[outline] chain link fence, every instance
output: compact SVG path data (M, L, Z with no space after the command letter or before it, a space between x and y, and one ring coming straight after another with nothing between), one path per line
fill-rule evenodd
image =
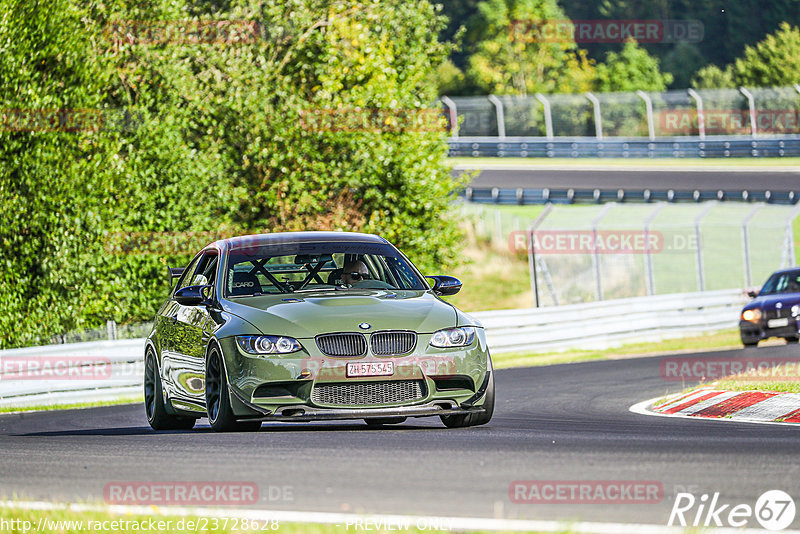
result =
M632 92L503 96L443 97L452 137L545 137L549 139L561 137L591 137L599 139L619 137L656 139L662 137L750 136L800 134L800 84L791 87L679 90L659 92Z
M720 203L712 201L698 204L659 203L640 205L605 204L582 206L549 205L526 212L518 208L507 209L464 202L460 209L473 234L496 249L517 255L520 261L528 261L535 306L549 306L653 295L747 288L760 285L775 270L795 265L796 257L793 223L800 215L799 207L762 204Z

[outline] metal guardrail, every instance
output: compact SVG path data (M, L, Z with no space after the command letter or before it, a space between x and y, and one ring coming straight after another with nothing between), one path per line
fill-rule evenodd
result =
M489 348L496 353L516 351L533 352L574 349L601 349L627 342L651 341L699 334L737 327L741 306L749 300L742 290L724 290L718 291L652 296L552 307L498 311L478 312L472 314L485 325Z
M458 195L468 201L483 204L514 205L596 203L615 202L668 202L672 203L679 202L733 201L742 202L760 202L771 204L795 205L800 199L799 191L779 191L748 189L707 190L703 189L687 190L663 189L656 188L644 189L618 188L620 189L540 188L476 188L468 187Z
M43 406L54 404L95 402L142 395L144 339L111 340L29 347L0 351L0 407Z
M748 299L740 289L710 292L654 296L546 308L477 312L472 314L484 323L490 348L495 353L514 351L539 351L606 347L628 341L655 340L731 328L737 325L740 308ZM0 407L19 407L81 402L93 402L133 397L142 394L144 339L134 339L44 346L0 351ZM41 362L40 370L46 367L46 362L63 361L70 368L110 365L110 372L100 373L103 377L92 379L62 379L41 376L24 379L9 379L15 368L8 363L20 360Z
M778 137L763 137L759 138L726 136L701 138L697 137L678 137L650 140L646 138L604 138L580 137L551 139L536 137L501 138L495 137L461 137L449 139L449 156L454 157L510 157L553 158L671 158L782 157L800 157L800 135L787 135Z

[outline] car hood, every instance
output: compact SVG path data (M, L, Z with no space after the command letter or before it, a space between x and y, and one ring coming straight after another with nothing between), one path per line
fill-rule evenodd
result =
M322 333L352 331L360 331L359 324L366 323L372 326L364 332L373 332L386 329L411 330L421 333L430 333L442 328L451 327L457 325L457 313L454 307L440 300L428 291L349 290L345 291L328 291L247 297L222 301L223 309L250 322L264 334L273 335L285 335L297 338L310 338Z
M770 310L775 309L777 303L781 303L783 309L790 308L796 304L800 304L800 293L781 293L779 294L775 294L759 296L746 305L744 309L748 309L759 308L763 310Z

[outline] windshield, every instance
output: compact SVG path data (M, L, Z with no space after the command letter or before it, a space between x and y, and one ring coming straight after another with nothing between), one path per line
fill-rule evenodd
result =
M777 273L772 275L764 285L758 295L765 295L785 293L795 293L800 292L800 270L783 273Z
M370 289L425 290L427 286L407 259L393 247L387 244L333 242L335 243L307 243L274 245L232 250L229 254L226 270L225 295L229 297L243 297L267 294L281 294L325 290Z

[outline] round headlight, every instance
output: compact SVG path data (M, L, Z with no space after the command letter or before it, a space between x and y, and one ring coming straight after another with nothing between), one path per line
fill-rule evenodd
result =
M275 346L271 340L267 337L260 337L256 339L255 347L256 351L260 353L273 353Z
M456 346L460 346L464 344L466 339L466 335L463 329L459 328L456 328L449 331L449 340L451 345Z
M448 337L446 331L441 330L434 333L431 339L431 344L435 346L442 347L446 346L448 341Z
M291 340L284 337L281 337L277 342L276 346L279 353L287 353L292 352L296 350L294 344Z

